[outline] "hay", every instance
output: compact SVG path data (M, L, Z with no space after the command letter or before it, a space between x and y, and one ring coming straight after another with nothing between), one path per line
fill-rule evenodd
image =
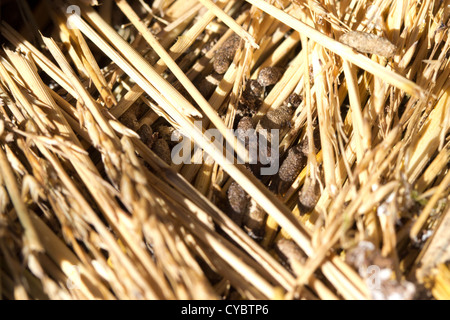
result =
M72 14L63 0L1 2L0 110L0 299L450 299L449 256L450 64L449 9L445 1L389 1L331 0L291 1L238 0L108 1L97 7L95 1L71 1L82 15ZM280 174L261 175L262 157L257 164L230 162L223 157L226 143L236 158L249 160L249 142L237 139L232 131L243 117L242 127L253 128L279 151ZM180 146L180 133L196 142L183 140L184 160L205 159L198 163L176 162L171 152ZM209 129L216 128L224 140L212 143ZM278 142L266 134L266 130L280 129Z

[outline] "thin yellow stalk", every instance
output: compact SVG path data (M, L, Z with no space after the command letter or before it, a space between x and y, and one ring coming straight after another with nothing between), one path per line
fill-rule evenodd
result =
M62 42L64 43L69 55L78 71L83 78L86 79L89 77L86 68L77 52L76 48L71 42L71 36L73 39L73 36L67 27L67 26L63 21L61 17L57 16L53 10L51 10L51 14L55 24L58 24L60 29L59 32L59 36Z
M122 51L130 63L139 65L141 71L144 78L157 88L161 92L165 92L167 100L181 109L182 112L195 117L202 117L201 113L192 106L188 101L151 67L149 63L124 40L108 25L103 20L96 19L96 24L98 22L103 29L107 33L115 47ZM105 51L109 51L113 56L118 57L118 53L111 48L100 36L79 17L74 15L70 17L71 21L75 25L98 46Z
M445 197L448 192L450 185L450 172L447 173L432 197L427 203L425 207L420 214L417 220L412 227L410 232L410 236L412 239L416 239L418 234L428 219L430 215L432 210L437 203L439 199Z
M228 15L213 2L210 0L199 0L202 4L212 12L220 19L231 29L242 38L246 41L253 47L256 49L260 48L256 43L254 38L246 31L233 19Z
M67 184L73 196L77 197L78 202L84 204L84 212L90 217L90 221L94 224L96 229L101 232L104 238L109 240L109 245L110 247L120 259L121 263L125 263L128 267L130 274L135 281L148 295L148 297L155 297L153 291L147 283L142 281L142 277L136 271L133 267L133 263L121 252L114 240L96 215L78 192L71 179L57 161L42 145L39 141L35 141L40 150L52 164L56 168L60 178ZM113 198L110 197L109 192L106 200L104 196L106 195L98 185L98 182L92 178L92 173L96 172L95 168L88 157L84 155L72 155L68 153L65 154L71 159L74 166L84 181L90 181L85 185L90 189L91 193L104 208L104 212L111 218L111 215L117 214L117 210L112 207L114 202ZM114 226L115 219L110 219ZM77 141L76 136L71 141ZM121 232L127 234L124 229ZM155 275L154 270L151 273ZM73 132L69 131L73 136Z
M27 85L38 98L48 106L50 106L54 112L52 113L46 113L46 117L53 120L52 122L58 129L62 136L73 139L74 143L80 146L79 142L60 110L46 86L43 82L38 73L35 65L28 59L27 59L20 54L6 50L8 56L17 69L21 71L21 75ZM46 132L45 125L41 129Z
M38 117L36 112L31 103L25 97L22 93L20 89L11 77L6 69L0 61L0 74L4 80L8 85L14 96L18 99L22 106L25 110L30 116L35 119L36 123L40 124L41 128L45 128L43 121ZM18 119L23 120L23 116L19 109L15 109L15 112L14 116Z
M190 47L197 37L202 33L215 17L214 13L209 11L200 19L188 30L182 35L178 38L174 45L170 48L169 52L173 60L177 60L186 49ZM157 63L155 67L158 71L164 70L164 62L161 58ZM227 2L223 0L217 2L217 6L220 8L224 7Z
M172 59L175 60L183 54L192 44L199 35L204 31L207 26L215 17L215 15L209 11L198 21L184 34L180 36L170 49L169 52ZM113 110L121 110L119 111L116 112L123 114L134 101L138 99L144 92L138 85L135 85L129 90L135 93L128 99L122 99L117 106L113 107ZM155 70L161 73L165 70L167 66L162 59L159 59L155 65ZM218 4L219 7L223 7L226 2L224 1L219 1ZM91 17L96 18L96 12L90 12L89 15ZM168 41L171 37L167 37ZM188 72L188 76L192 79L189 74ZM128 98L128 93L126 97ZM122 100L124 102L122 105Z
M303 72L304 86L305 88L303 96L306 103L307 117L307 129L308 146L309 150L308 155L308 164L309 174L311 178L315 178L318 167L315 154L315 150L313 134L312 106L311 99L312 101L311 91L309 69L310 64L309 53L309 47L308 38L302 34L301 36L301 40L303 48L304 59L303 62Z
M3 150L0 147L0 172L2 176L2 180L4 181L12 202L17 213L17 215L25 231L25 236L27 240L27 244L31 250L38 252L43 252L44 248L41 243L40 239L37 234L34 225L30 218L29 212L25 204L22 199L17 180Z
M429 275L432 268L439 264L445 264L450 258L450 252L448 249L450 242L450 208L447 204L447 209L442 213L442 217L434 230L433 234L427 241L427 242L417 258L411 273L417 277L419 281L423 281L425 276Z
M81 31L86 32L88 36L92 37L93 42L102 48L104 52L108 55L144 89L157 101L162 105L168 107L167 111L180 125L189 135L195 141L223 167L236 181L240 181L246 191L256 199L258 199L261 206L265 208L280 220L280 225L285 225L287 230L305 251L312 253L306 236L300 226L290 218L290 211L286 208L277 200L273 196L262 184L260 181L248 173L246 169L238 165L233 164L224 159L222 150L218 150L217 147L206 140L202 132L197 128L184 115L179 113L177 109L173 109L165 98L154 88L121 57L109 48L100 37L96 36L94 32L80 19L71 20L79 27Z
M31 52L35 61L37 65L41 68L54 80L70 94L75 98L79 98L76 92L70 85L66 80L64 75L59 68L58 68L41 52L30 43L24 39L21 35L5 22L3 22L0 28L2 34L15 46L19 48L25 52Z
M427 164L430 158L438 148L440 143L439 139L444 121L445 121L445 114L450 102L450 92L448 89L436 103L427 120L427 124L418 133L417 137L413 143L413 150L407 165L407 169L408 179L410 183L414 182Z
M205 139L202 131L195 127L192 122L187 119L177 111L169 113L180 124L188 135L192 138L226 170L236 180L241 182L248 193L258 200L260 205L267 208L274 215L276 215L281 225L286 227L286 229L306 252L311 253L311 247L309 246L308 237L297 223L290 218L290 212L287 208L283 208L283 204L276 199L264 186L243 167L229 163L227 159L224 159L222 151ZM117 64L134 78L134 80L158 101L163 105L170 106L166 100L139 74L120 57L116 53L111 51L109 47L105 46L100 38L94 37L95 43L101 46L105 53L110 55ZM75 21L79 27L84 26L78 18ZM90 36L93 33L89 32Z
M426 188L430 186L430 185L448 164L450 160L450 142L448 142L443 148L421 176L417 181L416 185L416 189L420 192L424 192Z
M315 51L317 55L313 57L313 68L315 76L316 99L320 134L324 172L326 189L331 196L334 196L338 190L335 173L336 163L335 156L333 127L331 119L331 113L328 107L328 103L324 103L328 100L327 95L328 89L326 86L325 72L324 67L320 66L320 62L324 60L323 56L324 56L323 48L316 46Z
M238 143L237 144L237 139L224 123L215 110L211 106L176 63L148 30L136 14L125 0L116 0L116 2L119 7L141 33L146 40L174 74L177 78L199 105L202 110L229 143L236 144L238 147L238 155L243 155L245 148Z
M82 53L83 62L89 73L98 91L105 102L106 106L109 108L117 103L117 102L109 87L107 82L102 73L97 63L82 34L78 30L74 29L74 33L81 49Z
M357 157L360 161L365 153L365 151L370 149L371 137L371 132L366 121L363 116L361 102L358 88L356 70L351 64L344 60L343 64L345 76L347 83L348 92L349 96L350 104L352 111L352 118L353 130L356 140L356 151Z
M59 48L56 44L53 39L43 37L45 43L56 60L64 72L74 88L75 88L86 106L90 111L97 122L104 132L111 138L115 137L115 134L113 130L101 113L97 104L95 104L90 95L78 79L76 75L65 58L63 54Z
M166 26L165 25L164 31L168 33L174 30L180 26L181 24L187 20L190 20L195 17L195 16L199 10L203 7L202 4L197 4L197 5L193 7L175 20Z
M314 41L352 63L369 72L383 79L390 84L416 97L424 97L423 90L420 86L396 73L383 67L361 54L357 53L351 48L325 35L302 22L290 15L262 0L245 0L248 2L256 6L265 12L273 16L277 19L299 32L304 34Z
M90 296L100 298L113 299L113 297L107 288L86 269L77 258L69 249L33 212L30 217L36 226L46 248L46 251L51 258L61 269L67 277L67 281L72 281L72 284L78 286L78 288L84 291L84 293ZM74 274L74 270L81 272L78 275ZM77 279L70 279L71 276Z

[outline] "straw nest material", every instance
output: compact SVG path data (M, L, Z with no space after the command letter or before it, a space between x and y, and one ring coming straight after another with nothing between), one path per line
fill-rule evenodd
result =
M1 1L0 110L0 297L6 299L450 299L449 242L450 229L449 172L450 80L450 7L447 1L337 0L223 0L87 1ZM245 159L254 143L271 157L278 153L279 170L268 175L261 172L269 167L260 156L253 162L226 161L223 155L227 145L238 159ZM184 160L203 159L189 164L174 160L174 149L185 146ZM257 139L238 139L230 129L238 129L237 136L252 128ZM225 139L212 143L206 130L215 128ZM268 135L275 128L279 137Z

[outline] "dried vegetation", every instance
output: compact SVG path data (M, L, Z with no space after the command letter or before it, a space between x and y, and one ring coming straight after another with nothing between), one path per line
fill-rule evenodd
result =
M104 1L100 7L89 1L69 1L80 8L81 16L67 14L68 4L61 0L1 1L0 104L0 299L450 299L450 200L450 135L450 6L448 1L278 0L206 0ZM238 141L227 129L256 130L268 143L266 153L279 144L280 172L271 176L259 175L265 163L232 164L223 160L223 148L203 132L216 127L241 160L254 141ZM172 161L171 152L177 147L182 135L192 138L206 153L183 140L195 160L204 156L202 163L182 164ZM266 129L280 129L279 142L263 135Z

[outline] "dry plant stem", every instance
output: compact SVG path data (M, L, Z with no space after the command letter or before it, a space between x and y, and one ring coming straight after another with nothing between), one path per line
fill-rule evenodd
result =
M445 120L445 113L450 101L450 90L446 90L444 94L440 98L431 112L427 120L427 125L422 127L422 128L418 133L413 144L413 151L407 164L407 169L408 179L410 183L413 183L424 168L430 158L438 148L440 143L439 139L441 132L442 125Z
M3 257L6 262L6 265L8 265L10 272L14 281L14 299L17 300L29 300L29 297L26 290L24 285L24 281L22 280L22 276L16 268L14 261L11 256L6 247L4 242L2 242L1 244L0 242L0 247Z
M216 209L209 204L204 204L208 206L214 211L211 213L216 223L218 223L221 228L241 246L257 261L264 267L267 268L269 273L276 279L278 279L285 289L289 291L292 287L293 279L291 275L275 261L273 259L267 252L260 247L254 244L244 232L233 223L231 219L220 211ZM180 186L180 183L175 184L184 191L184 187ZM200 195L196 195L194 199L199 196L204 197ZM207 201L209 200L203 199L199 201ZM197 191L193 191L194 193L198 193ZM192 199L192 192L190 197Z
M358 161L362 161L362 159L367 150L370 150L371 146L371 131L367 121L364 118L362 111L361 102L357 80L357 76L355 68L347 61L343 61L343 66L345 77L347 84L349 98L350 102L353 128L353 137L355 138L356 146L356 155ZM369 238L378 238L377 225L376 223L377 219L373 211L367 210L365 221L367 231ZM364 171L359 177L360 183L364 184L367 179L367 175Z
M174 45L170 48L169 52L173 60L177 60L192 44L205 29L208 25L215 17L214 13L209 11L200 19L184 34L179 37ZM161 58L157 63L155 67L156 70L160 71L164 70L164 62ZM218 1L217 5L221 8L225 6L226 1Z
M65 74L71 82L73 87L79 94L84 103L89 110L90 111L102 130L111 138L115 137L115 134L108 122L106 122L98 107L82 84L78 80L76 75L73 71L62 53L56 44L53 40L49 38L43 37L45 43Z
M419 217L412 227L410 232L410 236L412 239L416 239L418 234L426 222L430 215L432 210L437 203L440 198L446 197L446 193L448 193L450 184L450 172L447 173L435 192L434 194L428 202L423 210L420 214Z
M46 127L43 123L39 118L36 113L33 107L29 102L23 95L21 91L14 81L10 76L4 65L0 61L0 74L4 80L8 85L14 96L18 97L18 99L22 106L29 115L32 118L36 119L36 123L40 124L42 127ZM14 112L14 116L18 119L22 121L24 120L24 116L19 109L14 109L16 110L11 110Z
M349 206L339 215L336 213L342 206L346 194L352 189L352 185L347 185L339 194L330 210L329 221L332 221L326 230L326 232L322 237L322 245L316 249L314 257L309 259L305 266L301 275L297 280L297 283L301 286L321 263L322 260L325 259L326 255L329 250L340 237L339 229L344 228L348 228L343 223L345 219L351 219L356 212L357 208L361 206L363 200L368 193L371 187L376 181L378 176L385 170L389 163L389 160L384 163L378 168L376 174L373 174L364 186L359 193L357 198L353 200ZM397 137L397 132L392 131L386 142L388 146L391 145L394 138ZM367 154L365 161L369 161L370 158L375 155L377 150L380 150L382 146L378 146L375 150ZM396 152L393 150L389 157L393 158L397 153L399 149L397 146ZM366 163L363 162L358 165L363 168ZM358 173L358 167L356 171Z
M153 69L147 61L120 36L116 32L110 25L106 24L104 20L96 13L90 10L86 12L82 11L91 19L95 21L95 23L102 31L116 48L120 53L121 51L131 64L135 65L139 65L139 69L142 73L143 77L153 85L158 91L166 93L166 97L170 102L178 107L187 115L195 117L202 117L201 113L192 106L187 100ZM112 54L116 56L117 52L113 51L98 34L79 17L73 14L70 18L71 22L78 28L99 47L108 51Z
M110 109L111 114L117 119L121 117L142 95L144 91L137 85L135 85L127 92L117 104Z
M302 68L300 67L305 66L303 54L301 51L292 62L291 66L289 68L284 74L282 78L275 86L266 98L263 104L256 115L251 119L255 123L263 118L268 112L277 108L285 101L287 97L292 91L300 80L302 73L297 70ZM269 215L266 224L266 235L263 240L263 245L268 246L273 239L273 237L279 225L275 222L273 217Z
M130 258L122 252L116 241L98 218L97 216L90 216L90 220L101 233L107 242L109 247L117 258L118 263L123 264L130 276L135 282L133 285L143 290L145 296L154 298L159 297L164 297L169 298L172 296L170 291L165 291L169 288L163 279L157 276L160 271L143 257L142 253L138 252L142 249L134 247L129 241L131 237L128 231L119 222L116 216L112 216L118 213L118 207L114 207L114 199L105 193L100 185L90 185L93 183L87 185L99 203L103 203L102 209L106 213L109 220L112 225L119 229L120 234L124 237L125 243L130 243L130 248L138 254L137 256L144 264L149 273L154 275L155 282L139 273L135 266L136 261L132 262ZM84 168L77 164L76 168L83 178L93 180L89 176L91 173ZM81 197L78 201L85 201Z
M74 32L75 35L83 54L83 62L100 94L104 101L107 107L109 108L113 105L117 104L117 102L109 87L107 82L102 73L95 59L84 38L80 32L75 29Z
M173 208L173 212L177 212L183 215L177 214L177 219L181 219L181 221L190 230L193 223L197 226L193 229L192 229L194 233L202 239L210 243L212 238L211 238L205 240L204 235L210 234L211 237L213 236L212 230L204 225L195 215L195 213L202 209L198 207L192 202L188 200L180 194L167 186L161 181L155 181L156 177L152 177L149 179L154 181L157 188L161 188L167 197L174 197L172 201L171 199L166 205ZM266 297L270 297L273 289L269 288L268 284L254 272L249 270L243 272L242 268L249 268L245 265L249 263L254 264L253 260L249 260L247 257L243 256L232 246L224 239L219 239L220 245L212 245L212 248L223 258L227 261L235 260L239 255L242 262L232 264L233 268L237 268L236 270L252 276L250 281L254 283L257 288L261 285L262 292L266 292ZM187 189L179 189L185 191ZM150 176L153 176L149 173Z
M69 83L66 80L64 75L49 59L30 43L27 41L18 33L11 27L4 22L3 21L1 28L2 35L6 38L15 46L26 52L31 52L36 63L53 79L75 98L79 97L78 96L75 90L73 90Z
M266 67L273 66L277 64L298 44L300 37L299 32L294 32L286 38L279 46L275 48L271 54L258 68L254 70L252 74L251 79L256 79L258 75L260 70ZM267 47L265 48L261 48L255 52L255 56L253 62L253 63L257 63L258 59L262 54L261 50L266 50L270 51L271 48ZM274 39L273 37L267 39L266 41L273 45L273 43L277 43L278 39Z
M45 123L49 126L56 126L60 134L67 138L71 138L79 147L80 145L75 135L69 126L66 120L62 114L59 108L39 76L37 72L36 66L32 64L32 60L27 59L20 54L7 50L5 51L17 70L21 70L21 76L27 85L36 96L43 102L54 110L54 113L50 113L46 115L40 115L44 117L51 119L51 124ZM45 133L47 129L43 129Z
M238 68L235 64L231 64L220 83L217 87L212 95L209 100L210 105L216 110L218 110L225 100L237 81L236 80L238 72ZM200 168L200 166L196 165L187 165L183 167L181 173L188 181L192 181ZM225 35L217 43L211 50L210 52L215 51L215 47L219 48L221 43L223 43L222 39L226 39L233 32L230 30L225 33ZM195 157L202 154L202 150L198 149L192 157L195 159ZM209 120L205 119L203 123L204 126L209 124ZM211 124L209 128L212 128Z
M118 104L110 89L93 55L83 37L79 31L75 29L69 29L66 24L65 19L56 13L52 4L47 0L45 3L55 23L59 26L61 40L65 43L71 57L80 73L91 80L92 80L100 95L108 108L109 108L114 104Z
M192 20L198 12L203 6L199 3L188 11L169 24L165 27L164 28L164 32L168 33L174 30L180 26L184 21L188 20Z
M135 287L144 289L146 296L155 298L165 296L157 293L158 288L156 286L152 288L145 282L142 276L136 270L135 265L127 255L123 252L110 232L101 221L96 213L92 209L90 205L83 197L71 179L67 174L57 159L46 150L40 147L41 151L53 166L64 184L74 197L84 212L88 221L93 224L99 234L111 250L112 256L117 257L118 261L125 267L131 279L135 282ZM115 211L112 206L113 202L111 199L105 199L103 192L102 187L96 184L96 179L91 176L95 170L83 168L83 166L79 159L72 159L75 169L79 172L80 176L91 183L85 184L88 188L97 199L96 200L106 206L105 212L111 215ZM84 161L84 165L89 162Z
M134 272L133 263L127 261L127 259L118 247L114 240L110 238L109 231L107 231L94 212L90 215L90 220L95 226L98 232L102 233L105 239L111 239L110 248L121 258L120 261L130 267L130 275L136 279L136 284L140 284L147 293L151 293L153 290L143 282L141 276ZM83 166L80 166L80 159L75 158L73 163L75 168L77 169L81 176L86 181L90 181L90 183L86 184L96 199L105 206L114 202L112 199L106 200L102 197L106 194L101 195L102 188L97 187L91 182L95 182L90 175L96 171L89 159L83 161L84 164L90 166L89 172L87 172ZM63 168L59 168L60 165L47 150L40 148L41 151L59 172L59 176L64 180L66 174ZM67 177L66 183L69 183L68 189L71 190L73 195L78 195L78 190L71 183L71 179ZM87 215L90 211L89 206L81 196L78 200L79 203L84 203L84 209ZM111 215L116 211L110 207L104 211ZM77 141L75 137L71 141ZM73 135L73 133L69 130L70 134ZM66 131L65 126L63 131Z
M59 36L61 40L65 46L68 53L80 75L82 78L86 79L89 77L87 72L79 56L75 47L71 42L71 36L73 37L69 29L68 29L61 16L57 16L54 10L51 9L51 5L48 0L45 1L48 8L49 8L50 14L55 24L59 26Z
M262 0L245 0L248 2L256 6L268 14L273 16L295 30L306 35L312 40L352 63L369 72L383 79L388 83L416 97L423 97L423 89L413 82L383 67L364 56L354 52L354 50L347 46L337 41L330 38L302 22L296 19L290 15Z
M168 179L173 187L190 199L211 216L214 220L225 232L254 258L254 260L260 262L263 267L268 269L268 272L274 276L286 289L289 288L293 280L289 273L283 268L264 250L260 246L255 245L254 241L249 238L246 233L235 224L228 216L218 209L203 195L190 184L179 174L172 172L166 164L160 162L159 165L163 166L165 174L165 178ZM136 146L141 149L140 144Z
M228 15L214 3L210 0L199 0L202 4L210 10L220 19L231 29L242 38L246 41L253 47L256 49L260 48L256 43L254 38L246 31L233 19Z
M165 97L161 96L160 92L154 87L135 69L122 57L115 51L102 39L86 24L79 18L74 19L79 25L80 29L85 33L114 61L136 81L139 86L149 89L150 88L149 94L159 97L161 99L156 99L160 105L168 106L169 109L177 114L183 114L192 115L192 113L187 112L185 108L178 109L174 107ZM176 91L178 94L174 96L167 94L168 99L179 103L175 103L178 107L180 104L187 103L186 108L194 110L197 115L198 111L183 98L180 100L176 100L179 93L167 83L163 79L161 82L154 79L158 84L163 84L168 87L170 92ZM125 42L124 47L130 50L139 57L142 63L142 57L136 52ZM152 75L155 77L154 70L150 68L148 64L145 61L144 64L148 69L153 71ZM172 123L172 120L169 116L166 120ZM156 109L155 112L159 112L161 110ZM161 77L156 74L157 79ZM121 38L116 34L117 37Z
M433 296L437 299L440 300L449 300L450 298L449 282L450 272L449 268L444 264L443 263L438 265L436 269L438 273L435 277L434 281L434 285L432 289Z
M315 82L316 92L316 97L319 126L322 152L326 188L328 192L332 197L337 193L338 187L336 183L335 168L336 168L335 153L333 143L333 127L331 121L330 112L328 106L323 102L328 100L327 97L327 85L325 77L325 72L324 68L316 69L319 63L313 63L314 73L317 74ZM323 57L324 49L317 45L315 49L318 56L313 58L320 61L324 61Z
M316 160L313 133L312 109L311 96L311 92L309 70L309 47L308 38L302 34L301 37L304 55L303 72L303 77L305 85L304 88L304 101L306 102L307 116L307 132L309 153L308 154L308 166L310 177L314 178L316 171L317 173L318 165Z
M415 188L420 192L424 192L426 188L430 186L430 185L439 174L446 167L450 160L450 142L448 142L439 153L422 175L417 181Z
M440 263L445 263L450 257L448 247L450 243L449 233L448 231L450 227L450 210L447 205L447 210L443 212L443 216L438 225L434 231L433 236L429 238L424 248L417 258L413 268L409 274L414 274L421 282L433 267Z
M380 167L377 167L377 174L370 174L369 179L361 190L359 196L365 194L366 191L368 195L368 193L370 188L366 185L372 185L372 183L380 183L376 180L386 167L392 161L399 151L400 145L394 145L394 141L398 136L400 129L396 126L389 134L383 142L374 149L368 152L362 160L358 165L358 170L353 171L357 174L364 171L364 168L368 167L369 162L375 158L380 156L380 154L388 160L382 163ZM330 208L329 220L333 221L336 217L345 200L345 198L348 194L350 186L351 185L347 185L346 188L347 191L342 193L342 195L335 200L335 206ZM353 157L350 159L352 164L355 160L355 155L353 152ZM386 154L386 150L391 150L390 154Z
M355 152L356 148L356 139L354 135L352 135L346 147L344 155L345 159L341 159L340 164L336 170L337 184L340 185L344 182L347 176L347 172L343 169L352 165L356 160L356 156ZM326 211L327 203L330 201L328 193L327 194L326 190L322 194L321 198L316 206L316 210ZM350 109L348 114L346 120L351 118L352 113ZM298 186L300 182L296 181L292 186ZM340 101L344 100L344 95L340 95ZM371 119L371 123L368 125L373 125L373 121L376 119ZM351 124L349 123L347 128L351 128ZM332 217L328 217L330 221L334 219ZM348 165L341 164L346 161ZM321 152L317 155L321 157ZM341 89L344 87L342 85ZM345 92L342 90L343 94Z
M292 220L289 210L285 210L283 205L254 177L244 168L239 165L234 165L224 162L220 151L218 155L213 145L206 144L202 146L204 138L200 132L193 130L190 134L195 140L200 142L201 147L209 154L231 175L233 179L241 182L241 186L263 207L275 217L277 222L284 228L308 255L312 254L311 248L308 240L309 236L299 224L294 220ZM335 283L334 279L329 280L338 286L343 284L347 287L355 286L344 277ZM341 271L338 270L334 265L329 262L325 262L323 267L339 275ZM363 298L363 294L357 293L354 297ZM341 290L345 292L344 288Z
M370 149L371 136L371 132L363 116L357 81L356 76L356 71L354 67L349 63L347 61L343 61L344 72L347 83L348 90L351 109L352 109L353 129L356 139L356 145L357 147L356 152L358 160L361 160L364 155L365 151Z
M292 236L295 241L307 252L311 255L311 248L308 240L308 236L299 224L290 217L290 211L280 202L254 177L242 166L230 164L223 156L222 152L208 142L201 131L193 125L193 123L177 112L173 114L171 111L171 116L183 127L188 134L193 139L225 169L236 181L240 181L245 190L256 199L258 199L261 206L264 207L275 216L279 222ZM94 43L101 46L106 54L110 54L114 61L123 69L133 77L135 81L158 101L163 105L168 106L168 104L158 91L151 88L149 83L142 78L142 76L132 69L115 53L110 50L109 47L103 45L103 40L94 36ZM91 30L87 29L80 19L72 19L82 31L88 30L88 36L93 35Z
M164 11L162 14L165 18L166 15L168 19L173 18L171 19L175 19L181 16L192 7L195 5L197 5L198 1L196 0L187 0L183 2L181 2L173 0L165 0L163 5Z
M233 134L230 132L216 112L189 79L176 63L148 30L125 0L116 0L116 2L119 7L135 26L142 34L146 40L174 74L177 78L199 105L202 110L229 143L237 144L238 148L238 155L244 154L244 148L237 141Z
M160 88L164 88L163 93L167 88L168 94L164 97L160 96L160 94L155 88L151 89L152 92L147 92L153 96L159 96L166 102L162 102L159 100L160 105L167 105L166 98L178 106L185 101L191 109L192 107L183 97L182 101L174 100L174 96L171 96L174 90L179 96L179 93L157 74L154 71L142 57L137 53L113 31L111 31L111 35L116 41L116 46L121 40L124 48L128 48L136 59L142 63L141 67L148 71L143 73L147 75L146 79L131 66L105 43L91 28L78 17L73 16L72 22L76 24L91 40L103 49L107 55L109 55L123 70L127 71L142 88L149 88L150 83L146 82L148 78L151 78L153 83L157 84ZM224 137L229 139L231 143L237 142L236 137L229 132L225 131ZM176 108L170 105L173 112L182 117L183 117ZM240 142L239 144L238 152L241 150L245 150ZM153 79L149 74L151 70ZM166 84L162 87L161 87L162 83ZM115 38L119 37L120 41ZM175 120L175 116L171 115ZM192 126L192 122L188 123ZM162 79L159 81L156 79ZM222 124L224 123L220 120Z
M248 0L257 5L250 8L245 1L218 1L217 6L251 35L260 48L254 52L250 47L238 52L208 104L221 115L227 107L224 124L231 127L236 113L233 97L239 94L243 76L256 79L264 65L284 67L283 78L271 90L257 116L262 117L281 106L292 91L305 97L292 116L290 127L281 130L280 153L310 135L312 120L319 120L320 130L329 135L317 153L309 152L310 161L285 194L276 198L240 166L220 162L224 152L220 146L211 146L203 131L212 125L205 115L203 128L193 126L193 116L180 110L169 90L156 86L163 77L149 76L144 64L149 63L160 76L167 68L167 55L174 61L190 46L191 51L178 64L192 83L211 74L214 51L234 32L219 20L197 0L167 0L155 2L159 17L152 18L151 9L141 1L132 4L137 13L149 13L144 21L164 49L158 54L153 50L144 54L146 62L135 59L144 48L143 36L127 23L124 30L137 56L111 35L115 33L90 5L81 11L104 42L113 43L114 50L102 43L96 61L114 60L103 71L121 102L109 111L89 96L95 91L85 76L95 74L76 37L70 38L56 22L52 33L73 45L60 59L72 58L83 79L69 79L65 73L3 22L0 27L3 35L26 55L6 51L7 57L0 57L0 111L5 119L5 137L16 136L2 147L14 175L22 175L22 198L29 211L42 209L45 223L62 234L61 251L43 241L44 254L27 254L27 275L19 270L21 264L12 253L27 245L12 231L18 229L26 237L14 207L4 215L10 228L2 228L4 218L0 219L0 231L13 245L0 248L7 264L0 272L3 297L37 298L44 290L50 299L131 298L171 299L228 297L232 285L246 299L292 298L298 284L302 288L300 299L327 298L370 299L370 290L355 270L344 262L343 255L360 240L368 240L392 260L397 279L435 279L430 290L435 298L449 296L448 268L442 265L432 274L434 264L446 255L449 206L448 137L449 39L444 22L447 18L445 2L424 1L417 5L380 0L369 11L362 0L292 2ZM108 115L119 116L135 104L140 114L135 124L153 125L165 118L174 129L181 129L209 154L200 172L197 165L170 168L134 134ZM268 227L262 246L255 244L246 233L201 193L213 199L216 192L206 190L211 183L223 194L233 179L239 179L246 192L269 210ZM359 71L345 55L366 63L360 54L334 41L344 31L357 30L382 34L398 46L398 54L389 61L372 55L372 64ZM310 162L323 163L333 153L335 159L324 174L335 174L336 194L325 188L313 212L301 216L295 195L307 175L317 173ZM270 244L278 229L278 222L282 228L275 239L293 238L309 255L307 263L295 268L297 280L270 255ZM65 286L69 269L57 262L67 250L75 252L77 265L84 266L92 277L83 284L82 290L68 290ZM194 256L203 260L224 279L213 288L195 262ZM398 77L398 87L409 87L416 97L389 85L388 69L418 83L415 89ZM60 96L43 83L33 63L63 87L54 90L70 92L67 96ZM421 230L433 233L422 250L406 250L415 240L410 238L411 231L421 238ZM181 89L181 83L172 71L166 79L175 90ZM35 13L41 26L49 17L40 12L46 2L42 0ZM8 191L0 181L0 202L9 202ZM280 21L301 27L302 52L298 53L300 34ZM94 119L84 99L102 111ZM227 236L216 238L213 225L218 226ZM289 19L280 19L274 7L282 8ZM401 217L405 224L396 231L396 217ZM75 82L91 89L82 94ZM420 87L426 88L427 99L421 99ZM92 151L97 168L85 154ZM315 277L319 271L327 279L322 282ZM98 282L105 286L106 292L98 292ZM141 118L144 105L151 109ZM107 125L111 131L100 128L99 123ZM211 42L226 31L215 45ZM314 34L305 24L321 32ZM334 249L342 250L342 256L334 254ZM41 205L41 201L50 201L50 206ZM200 192L187 181L194 181ZM30 286L21 280L25 275ZM265 13L258 6L267 6Z
M25 236L28 243L27 244L31 250L38 252L43 252L44 249L39 238L37 234L34 226L30 218L28 210L25 204L22 199L17 182L9 162L6 157L4 151L0 147L0 171L4 182L8 191L11 200L17 213L17 215L25 231Z
M267 298L272 298L274 295L273 290L275 289L261 275L257 273L253 266L249 265L250 260L246 257L242 257L239 251L224 239L222 239L216 235L208 228L203 225L190 211L184 209L186 212L186 216L177 216L187 227L190 224L195 223L196 227L193 231L196 235L198 237L211 246L218 255L240 274L245 274L249 282L253 284ZM178 212L183 209L183 205L178 205L177 208L174 208L174 212ZM169 206L173 206L174 202L171 201Z
M49 256L61 269L65 273L67 277L70 277L73 266L77 266L83 276L87 278L88 281L80 281L79 285L86 295L93 298L101 292L101 296L96 296L99 298L113 299L113 297L106 287L102 285L100 281L94 278L80 262L77 258L45 224L37 217L35 213L31 213L32 222L35 223L38 231L44 243Z

